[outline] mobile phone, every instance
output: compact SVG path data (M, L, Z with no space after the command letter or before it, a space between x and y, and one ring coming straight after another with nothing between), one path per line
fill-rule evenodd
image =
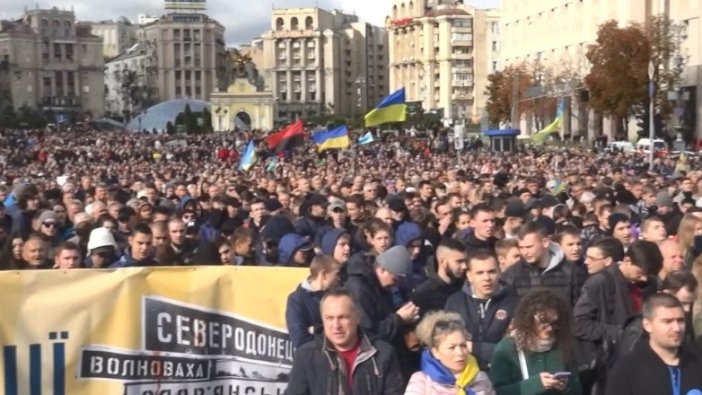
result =
M554 378L560 380L565 380L569 379L572 373L567 371L565 372L557 372L553 374Z

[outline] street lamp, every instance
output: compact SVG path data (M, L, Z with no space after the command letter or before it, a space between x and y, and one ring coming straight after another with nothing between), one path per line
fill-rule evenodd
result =
M650 100L649 111L650 112L649 117L649 170L653 170L654 144L654 135L655 137L654 128L655 128L654 121L654 96L655 92L654 79L654 65L652 61L649 61L648 69L649 85L649 96Z

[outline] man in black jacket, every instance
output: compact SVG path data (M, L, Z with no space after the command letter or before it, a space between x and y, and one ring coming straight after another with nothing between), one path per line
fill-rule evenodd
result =
M585 270L567 261L562 251L555 243L551 243L542 227L537 222L529 222L521 227L518 233L518 244L522 259L516 264L508 268L502 276L502 281L507 285L514 288L520 298L535 289L547 289L562 297L571 306L575 305L586 277Z
M472 353L478 360L481 370L487 371L493 355L496 344L506 335L517 303L517 299L512 290L501 285L499 281L500 274L497 259L491 251L485 250L476 250L468 254L468 268L466 275L468 282L461 291L451 295L446 303L445 310L459 313L466 324L466 328L473 337L469 343Z
M623 357L614 367L608 381L605 393L607 395L671 394L699 394L702 389L702 359L682 346L685 332L685 317L682 305L674 296L662 293L653 295L646 300L643 309L643 326L649 337L648 342L640 341L632 353Z
M584 378L585 385L591 385L593 378L598 384L598 388L602 388L607 378L607 370L614 362L615 357L614 346L619 343L622 330L627 322L637 311L634 296L640 282L648 280L648 274L657 273L661 268L662 257L655 243L639 240L630 245L622 264L613 264L588 278L583 287L581 295L574 308L575 335L579 342L582 353L580 362L588 364L597 377ZM588 248L588 255L606 248L606 238ZM588 256L585 262L595 262L606 258L600 256Z
M404 394L404 386L397 358L391 346L383 341L372 341L359 330L360 312L349 292L342 290L331 290L321 300L320 307L324 330L324 337L308 343L299 348L295 354L293 366L290 373L286 395L342 395L362 394L367 395Z
M391 289L399 283L400 278L411 274L412 270L409 253L404 246L394 246L379 255L371 266L364 260L351 260L348 264L348 278L345 287L358 303L360 312L360 327L372 341L381 340L389 342L394 348L401 362L402 375L407 379L418 367L417 355L410 352L405 341L405 334L409 333L409 326L417 322L420 317L420 310L412 301L395 310Z
M411 299L423 314L429 311L443 309L449 296L459 291L464 283L464 276L467 268L466 253L466 248L461 242L455 239L443 239L438 247L436 254L436 266L432 265L428 265L427 270L428 274L428 278L416 286L412 294Z
M468 250L481 248L490 250L494 250L496 240L494 236L495 224L495 214L488 204L479 204L470 209L470 215L471 219L470 224L471 227L462 233L459 238L466 246Z
M373 340L378 339L394 342L402 338L404 324L410 324L418 320L419 310L411 301L396 311L393 305L392 295L390 289L399 283L399 279L411 273L411 266L409 253L405 247L395 246L380 254L372 266L367 265L365 261L349 261L348 278L345 287L358 303L360 312L360 325L366 335Z

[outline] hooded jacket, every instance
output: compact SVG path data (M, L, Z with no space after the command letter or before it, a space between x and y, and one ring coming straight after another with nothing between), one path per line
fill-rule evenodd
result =
M427 266L427 279L416 286L411 296L411 300L419 307L422 314L429 311L440 310L444 308L449 297L453 294L460 291L465 281L458 281L454 283L446 283L438 274L436 270L436 266L432 264Z
M459 313L466 324L466 328L472 336L472 353L477 359L482 370L489 370L490 365L497 343L505 337L514 314L518 300L516 296L511 289L498 283L492 297L484 300L478 299L474 294L469 284L465 284L460 292L455 293L448 298L445 306L445 310Z
M562 297L571 306L575 305L580 294L580 290L587 275L583 268L578 267L566 260L562 251L556 244L550 243L548 250L549 260L547 267L543 270L522 260L505 271L502 276L503 283L514 288L520 298L534 289L547 289Z
M289 218L284 215L279 214L269 218L256 241L255 248L256 254L256 263L264 266L277 265L279 252L278 244L283 236L289 233L295 233L295 229ZM266 251L263 243L270 242L272 246L272 251Z
M286 266L292 264L293 257L298 250L304 245L294 238L282 238L278 246L279 255L278 260L278 264Z
M314 340L314 334L322 333L323 328L320 310L320 304L324 291L314 291L309 280L305 280L299 285L295 291L288 296L286 310L285 314L288 331L293 346L297 347ZM314 328L312 334L309 328Z
M427 261L424 244L424 238L422 230L417 224L410 222L403 222L397 229L395 233L395 245L401 245L407 247L413 242L417 240L422 241L422 250L417 257L412 262L413 271L412 276L409 280L410 285L413 287L419 284L427 278L426 267Z
M400 316L395 313L391 291L383 289L372 266L367 263L365 259L353 259L347 264L348 270L348 278L345 287L352 295L357 303L360 311L360 326L371 340L381 339L390 342L399 340L403 334L403 324Z
M292 370L291 370L285 395L348 395L352 394L375 395L400 395L404 393L404 384L399 367L399 363L392 346L382 341L373 341L359 333L362 338L359 352L352 369L353 392L348 386L348 373L344 361L323 336L300 347L295 354Z
M640 341L631 353L621 358L613 368L606 386L605 395L672 394L673 383L671 375L671 370L675 371L675 376L679 378L680 388L679 395L692 394L694 390L702 391L702 362L698 355L684 348L680 348L678 369L668 367L652 349L648 341Z
M321 233L322 229L326 226L326 220L323 218L315 218L308 214L300 218L295 224L295 233L305 236L309 237L311 240L315 240L317 235Z
M342 228L333 228L335 229L330 229L323 233L320 244L322 254L326 255L333 256L338 240L342 235L346 234L350 234L348 231Z

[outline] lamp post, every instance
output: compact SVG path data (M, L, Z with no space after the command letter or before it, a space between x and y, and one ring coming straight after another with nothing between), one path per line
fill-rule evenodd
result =
M649 109L649 159L649 170L653 170L654 144L654 139L655 135L654 130L655 127L654 122L654 96L655 92L654 79L654 65L652 61L650 61L648 66L649 88L649 96L650 100Z

